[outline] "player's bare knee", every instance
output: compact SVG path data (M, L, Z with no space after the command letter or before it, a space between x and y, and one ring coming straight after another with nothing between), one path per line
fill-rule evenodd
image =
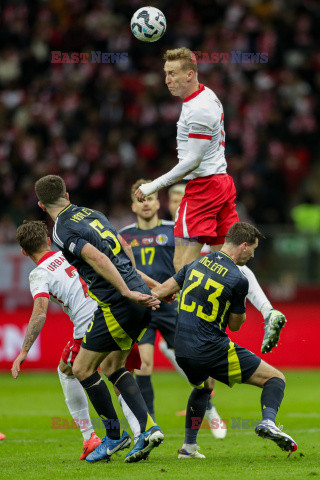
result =
M89 366L83 365L79 362L75 361L73 365L72 372L75 377L80 381L84 380L84 379L93 374L95 370L91 369Z
M68 376L72 376L74 375L71 367L64 363L62 359L61 359L58 367L61 373L62 373Z
M279 378L285 382L283 383L286 383L286 379L284 374L280 371L276 369L275 368L275 373L272 378L277 377L275 378Z
M113 368L112 365L108 364L107 365L102 363L100 367L101 368L101 372L107 377L113 373L116 369Z
M153 360L149 359L146 359L142 358L140 373L144 375L151 375L153 371Z
M111 361L106 361L102 362L100 366L101 368L102 373L108 378L111 374L125 366L125 360L121 359L111 359Z
M286 382L286 379L283 373L280 371L274 368L271 369L273 370L266 375L265 376L262 382L261 387L263 387L265 383L269 380L273 378L278 378Z
M80 366L81 365L74 364L72 370L74 376L80 381L84 378L83 372Z

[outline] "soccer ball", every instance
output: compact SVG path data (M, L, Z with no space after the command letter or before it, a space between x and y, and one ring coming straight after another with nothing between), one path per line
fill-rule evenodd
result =
M144 42L154 42L160 39L164 34L166 30L166 19L164 15L160 10L156 8L151 6L146 6L148 7L143 7L136 11L132 17L131 22L131 28L132 32L136 38Z

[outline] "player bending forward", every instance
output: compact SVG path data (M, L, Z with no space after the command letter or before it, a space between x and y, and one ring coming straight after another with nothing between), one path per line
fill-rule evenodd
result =
M49 299L61 306L74 325L73 337L64 348L58 368L58 374L65 398L65 402L74 421L78 425L83 436L83 449L80 459L85 459L101 442L99 438L94 432L89 414L87 397L80 383L74 376L72 370L73 363L79 351L82 340L98 305L87 293L88 288L84 280L80 277L76 268L68 263L61 251L55 252L50 249L51 244L46 225L39 221L31 221L23 224L17 230L17 239L22 249L23 254L30 257L38 266L29 275L31 293L34 299L33 311L29 323L21 351L13 363L12 370L13 377L17 378L20 370L20 366L25 360L31 348L41 331L45 323ZM140 360L133 354L128 357L126 365L127 369L139 368ZM127 408L125 404L124 412L127 417ZM119 402L123 401L120 395ZM136 357L138 361L132 362Z
M134 343L141 337L148 322L147 308L158 308L160 302L150 294L150 289L143 279L142 275L153 287L155 282L135 270L117 232L107 218L101 212L71 204L65 183L62 178L54 175L48 175L36 181L35 188L39 206L48 213L54 222L53 239L71 265L75 266L79 273L89 286L88 293L98 304L98 308L81 344L79 352L73 366L73 372L85 390L96 411L105 425L106 435L99 446L85 460L91 462L109 459L111 455L127 447L130 443L130 437L126 431L121 435L119 421L107 386L97 371L98 366L104 363L110 367L103 370L110 381L119 391L139 424L141 433L138 441L125 457L125 463L136 462L146 458L152 449L162 443L164 436L160 428L152 419L136 382L132 375L125 369L125 363Z
M297 450L297 445L291 437L275 426L275 418L284 396L285 378L282 373L262 360L250 351L232 342L225 331L228 325L231 331L238 331L245 320L245 298L248 292L248 280L236 266L245 264L252 257L262 235L255 227L245 223L237 222L228 231L224 244L219 252L212 253L185 266L173 277L168 280L161 286L152 291L161 298L178 291L182 288L178 320L175 337L175 351L177 362L187 376L190 383L195 387L190 395L187 407L184 443L177 458L206 458L198 452L197 435L203 419L211 390L207 378L212 377L231 387L236 383L246 383L263 388L261 396L262 419L255 430L258 436L272 440L283 450L290 452Z

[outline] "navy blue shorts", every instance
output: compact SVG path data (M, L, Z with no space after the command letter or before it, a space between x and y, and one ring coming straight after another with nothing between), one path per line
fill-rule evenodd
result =
M143 335L150 320L150 314L151 308L143 307L124 298L120 301L113 305L109 304L98 303L98 307L83 339L81 346L86 349L97 352L109 352L117 350L130 350L135 342L139 340ZM143 293L151 293L147 286L144 288L138 289Z
M201 387L204 382L209 376L231 387L236 383L245 383L257 369L261 361L260 358L248 350L234 343L227 337L217 337L217 342L210 355L206 351L205 358L201 355L196 358L177 356L176 359L178 364L183 370L191 384L196 387Z
M148 312L151 316L151 320L148 326L146 331L139 342L139 345L148 344L155 345L156 332L159 331L167 343L169 348L174 349L174 343L175 331L177 319L177 313L175 309L161 308L159 310Z

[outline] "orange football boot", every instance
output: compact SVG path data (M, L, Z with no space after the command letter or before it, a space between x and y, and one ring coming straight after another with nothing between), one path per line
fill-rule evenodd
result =
M80 457L80 460L82 460L86 458L91 452L101 444L101 441L99 437L93 432L89 440L83 442L83 448L82 453Z

